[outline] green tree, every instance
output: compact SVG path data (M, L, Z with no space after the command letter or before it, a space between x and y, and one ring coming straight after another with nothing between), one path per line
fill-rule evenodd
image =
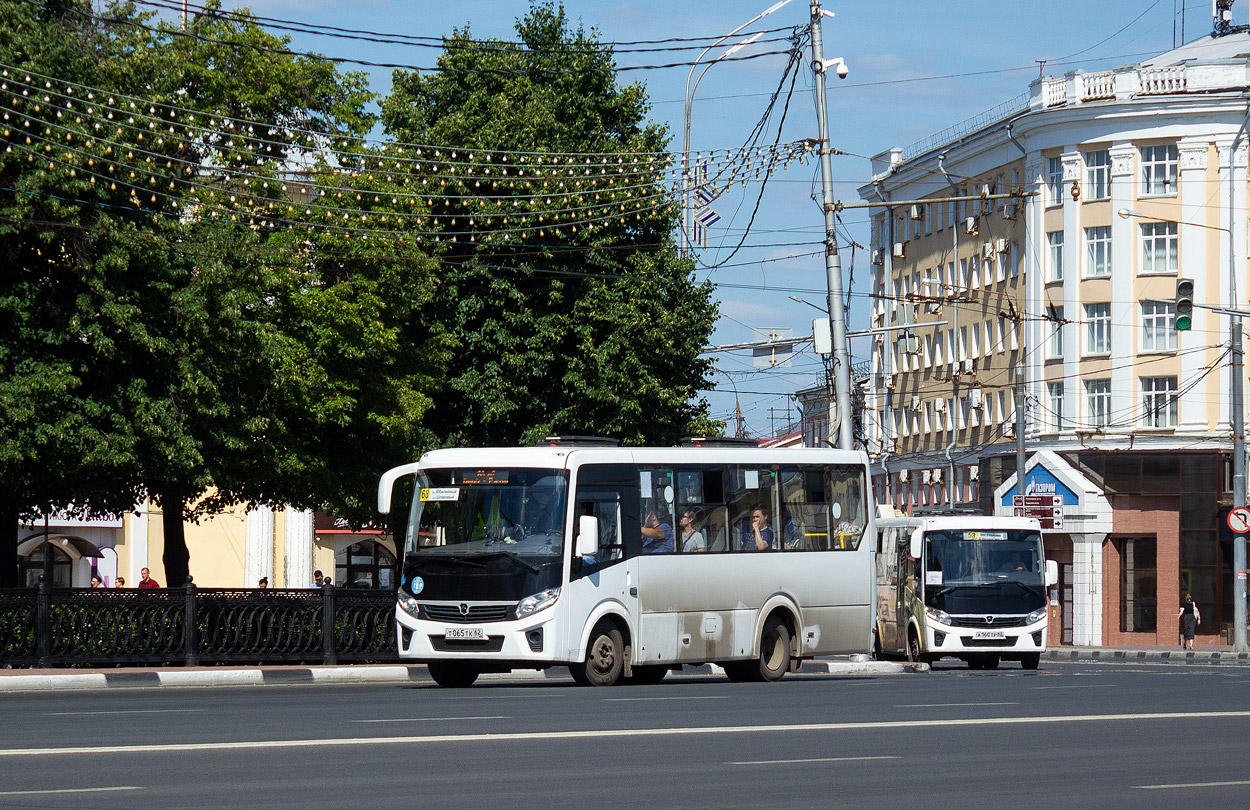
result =
M213 7L194 21L189 39L124 5L112 6L100 26L85 0L47 8L0 0L0 62L7 65L5 151L0 156L0 253L0 476L7 525L15 527L17 516L68 505L95 510L127 510L144 493L154 496L165 514L166 583L180 585L189 570L182 521L242 501L330 507L361 517L379 466L411 456L426 440L420 424L442 361L438 329L427 329L416 343L407 332L429 293L430 261L414 240L362 240L350 230L312 227L292 204L340 182L327 165L360 160L356 138L371 127L363 75L340 76L330 63L280 53L286 43ZM7 530L0 551L0 584L15 584L17 559ZM313 165L314 176L287 182L294 159ZM307 131L348 136L313 138Z
M435 183L444 193L430 204L446 245L430 315L457 342L453 369L426 423L446 443L510 444L552 432L606 434L631 443L670 443L684 433L708 429L707 406L696 393L709 387L710 363L698 356L713 328L715 311L710 285L693 283L690 262L680 259L672 240L678 215L663 185L668 132L646 120L649 107L642 85L617 85L613 53L593 32L571 27L562 6L537 1L516 26L520 42L476 43L466 28L446 37L437 74L397 72L381 116L388 133L401 142L425 145L421 183Z

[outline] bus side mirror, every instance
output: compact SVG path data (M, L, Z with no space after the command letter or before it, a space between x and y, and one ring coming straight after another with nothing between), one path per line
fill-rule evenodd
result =
M922 553L922 541L923 537L921 532L917 531L912 534L910 539L909 556L917 560L921 559Z
M585 557L594 555L598 552L599 538L599 527L598 518L593 516L581 516L579 520L576 550L578 556Z
M1045 569L1046 577L1045 579L1047 588L1048 587L1058 584L1058 569L1057 562L1053 560L1047 560Z

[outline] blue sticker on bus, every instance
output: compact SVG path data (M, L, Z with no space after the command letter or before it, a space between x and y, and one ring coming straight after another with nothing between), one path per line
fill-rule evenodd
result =
M414 595L419 594L423 590L424 584L423 579L419 576L415 576L412 581L411 591Z

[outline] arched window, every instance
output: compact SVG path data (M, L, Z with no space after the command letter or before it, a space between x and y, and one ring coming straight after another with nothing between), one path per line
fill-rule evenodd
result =
M45 571L45 554L49 554L48 567L49 576L47 580L52 587L72 587L72 561L67 553L49 541L37 545L26 555L20 559L22 577L27 587L38 587L40 577Z
M366 539L337 552L336 557L335 585L339 587L390 589L395 587L396 558L384 545Z

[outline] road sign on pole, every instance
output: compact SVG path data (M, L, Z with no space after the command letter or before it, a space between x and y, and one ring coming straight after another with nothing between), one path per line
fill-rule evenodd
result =
M1236 534L1245 534L1250 531L1250 508L1244 507L1237 507L1230 510L1227 519L1227 523L1230 529Z

